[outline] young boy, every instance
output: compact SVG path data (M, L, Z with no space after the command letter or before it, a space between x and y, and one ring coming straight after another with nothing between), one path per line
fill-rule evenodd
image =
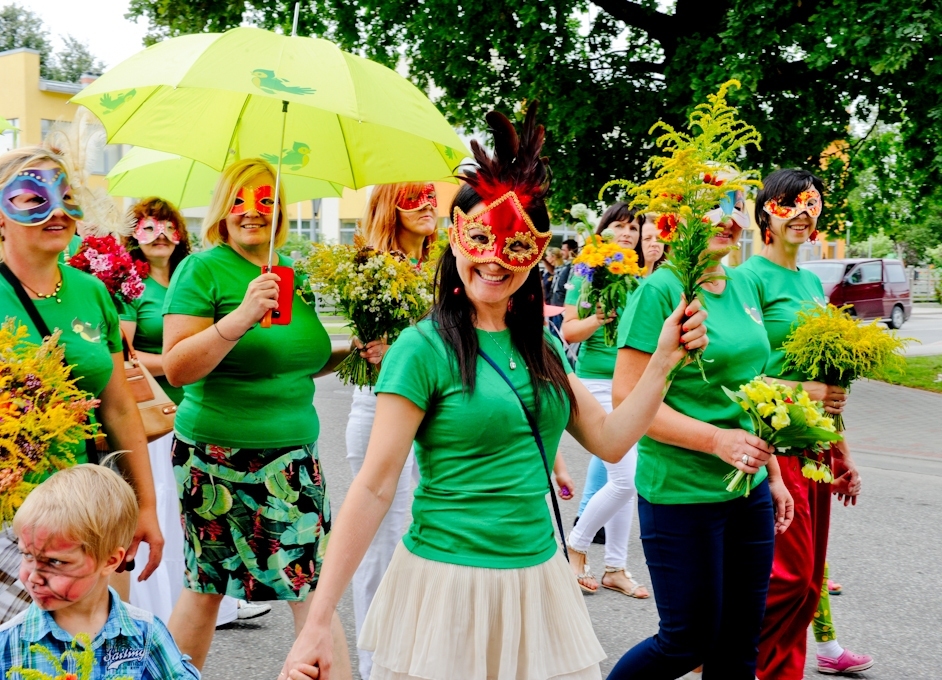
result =
M179 651L163 622L150 613L125 604L108 585L109 576L123 563L138 520L138 503L132 488L116 473L99 465L83 464L57 472L32 491L15 515L13 526L22 556L19 574L33 601L29 608L0 627L0 670L15 669L9 680L20 680L19 668L39 670L53 677L59 674L47 655L34 648L40 646L51 652L54 659L64 655L64 671L77 674L77 658L85 646L72 644L77 635L87 634L95 657L90 680L119 677L135 680L199 680L200 674Z

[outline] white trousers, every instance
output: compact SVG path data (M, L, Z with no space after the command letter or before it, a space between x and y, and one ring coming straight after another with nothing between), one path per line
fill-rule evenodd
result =
M637 459L637 449L635 445L618 463L611 464L603 461L608 475L608 482L592 497L579 517L579 521L570 534L569 544L578 550L584 551L588 549L594 536L601 527L605 526L605 566L624 569L627 563L627 549L636 498L636 490L634 481ZM600 379L582 379L583 383L609 414L612 410L612 381Z
M391 560L396 547L406 531L406 520L413 493L413 477L418 477L413 452L410 452L400 477L394 499L353 578L353 597L357 640L375 594ZM347 460L355 477L363 464L375 416L377 396L368 389L355 389L346 431ZM358 648L359 670L362 680L368 680L372 669L372 653Z
M140 544L131 578L130 600L132 605L151 612L166 623L178 598L184 587L185 576L184 539L179 502L171 457L172 433L147 445L156 492L158 521L165 542L162 561L157 568L146 581L141 582L137 580L148 561L149 549L146 543ZM228 623L237 618L237 600L227 596L221 602L216 625Z

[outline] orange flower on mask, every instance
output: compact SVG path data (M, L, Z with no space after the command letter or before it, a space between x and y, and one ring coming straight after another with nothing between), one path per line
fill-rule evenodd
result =
M673 214L661 214L658 218L656 223L659 233L659 238L663 241L668 242L672 240L676 231L677 225L677 217Z

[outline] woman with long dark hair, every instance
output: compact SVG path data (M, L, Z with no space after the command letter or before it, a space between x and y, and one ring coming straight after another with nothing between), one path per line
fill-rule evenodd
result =
M361 635L360 646L373 651L372 680L504 678L564 679L600 678L598 663L604 656L575 583L554 538L553 523L545 502L554 455L564 427L591 452L607 460L618 460L642 434L657 410L668 370L690 348L707 345L699 305L679 304L664 326L656 357L623 408L609 415L569 371L560 345L544 332L540 275L536 267L552 236L544 199L549 183L548 168L540 156L544 129L535 125L535 106L530 107L519 139L510 121L494 111L487 118L495 137L495 158L472 141L478 168L468 173L453 205L454 225L438 268L436 300L429 318L403 332L391 349L375 391L379 392L374 430L364 465L351 487L338 516L308 621L282 669L281 678L330 678L331 658L329 623L338 602L394 496L399 475L414 440L421 476L413 507L413 521L376 594Z
M628 544L636 494L634 480L637 450L634 446L618 463L605 463L596 457L592 457L587 474L587 482L577 524L569 535L570 565L583 592L595 592L599 585L589 568L586 553L599 528L605 528L605 562L601 586L642 600L650 596L645 587L637 583L626 569ZM562 333L566 342L581 342L575 374L608 412L612 411L612 377L618 352L617 347L606 345L604 326L613 322L614 315L606 316L599 305L594 313L581 320L577 310L583 278L575 275L570 280L571 287L567 292ZM618 202L606 209L594 232L600 236L606 229L613 234L614 241L626 249L635 249L639 242L638 215L624 202ZM604 481L590 490L589 480L602 477Z

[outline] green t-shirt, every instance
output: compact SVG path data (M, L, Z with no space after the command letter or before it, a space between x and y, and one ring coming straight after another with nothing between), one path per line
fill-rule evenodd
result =
M587 379L604 379L611 380L614 373L617 356L617 347L606 345L604 338L604 330L601 326L586 340L581 343L579 349L577 357L576 373L577 377ZM578 306L581 289L584 277L573 275L568 282L572 285L567 290L564 304Z
M66 360L77 379L77 387L98 397L110 380L114 367L112 354L122 352L122 346L118 314L111 297L103 283L94 277L66 265L59 265L63 283L58 298L34 299L33 303L51 331L61 330L60 344L64 347ZM29 341L38 344L43 340L5 277L0 277L0 312L4 318L14 317L29 329ZM87 462L84 445L78 445L75 450L77 462Z
M754 289L740 280L741 275L726 268L726 275L730 277L722 294L703 293L708 316L706 323L710 342L704 354L706 376L709 382L704 382L697 366L693 363L683 368L668 389L664 402L680 413L721 428L752 430L748 415L724 394L721 386L735 389L762 373L769 355L768 339L762 322ZM681 504L722 502L736 497L727 491L724 477L734 469L716 456L663 443L646 436L639 441L636 484L639 494L650 502L660 504ZM619 329L618 346L634 348L650 354L655 351L663 323L680 301L681 284L671 270L662 267L648 277L629 299ZM764 480L768 472L763 468L754 479L754 485Z
M168 289L149 276L144 281L144 292L139 298L121 306L120 319L136 323L136 328L133 343L136 350L152 354L162 354L163 340L163 307ZM155 376L155 379L172 401L179 405L183 398L183 388L172 386L164 376Z
M784 353L781 348L796 320L797 312L810 306L825 304L825 296L820 279L809 270L790 270L774 263L762 256L758 255L750 258L736 270L742 273L743 281L755 287L756 292L772 351L764 372L769 376L798 381L807 380L807 376L793 369L786 371L784 367Z
M542 459L520 403L507 384L488 363L478 356L474 393L463 391L456 356L444 343L430 319L404 330L388 352L375 391L402 395L426 412L415 438L415 453L421 476L412 507L413 522L403 540L410 552L427 559L465 566L492 568L524 568L550 560L557 550L554 527L546 502L548 487ZM509 377L532 413L535 403L527 367L515 351L516 370L508 369L511 344L509 330L489 334L479 330L477 334L480 346ZM542 395L539 428L551 469L561 436L569 420L569 401ZM558 340L551 338L568 373L569 369Z
M76 234L70 239L70 242L64 251L60 252L58 259L60 263L64 263L76 253L80 247L82 242L82 237Z
M258 324L248 331L209 375L183 388L184 396L176 415L175 429L188 440L237 448L273 448L304 445L316 441L319 433L319 421L313 405L314 388L313 377L328 361L331 351L330 340L313 307L297 294L294 299L291 324L261 328ZM227 245L223 244L189 256L176 268L164 305L163 313L210 318L217 321L241 305L249 283L260 275L260 268L246 260ZM291 266L290 260L282 256L279 264ZM301 283L296 274L295 285Z

